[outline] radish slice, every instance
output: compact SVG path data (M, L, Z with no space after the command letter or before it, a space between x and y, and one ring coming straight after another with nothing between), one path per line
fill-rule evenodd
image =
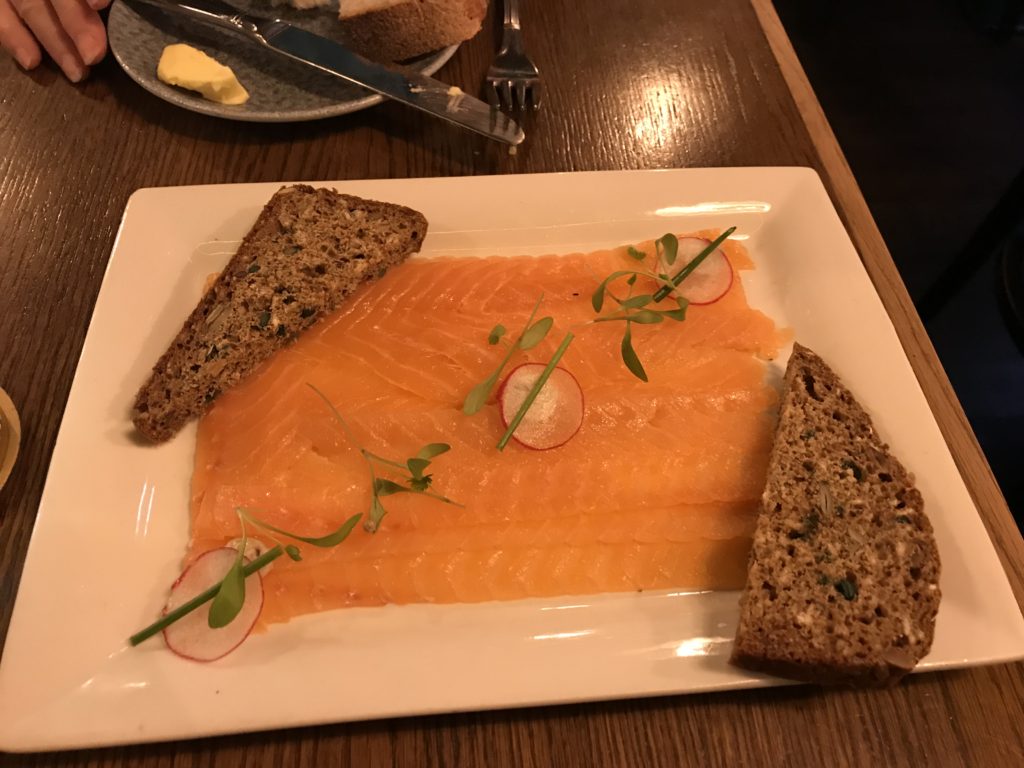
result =
M575 377L564 368L555 367L516 429L513 438L525 447L536 450L547 450L564 444L578 432L582 424L584 411L583 393ZM504 425L508 427L537 380L547 365L535 363L526 363L512 370L502 384L498 392L498 400Z
M245 549L243 553L246 562L250 562L259 558L272 548L259 539L249 537L245 537ZM239 537L229 541L225 546L233 549L237 552L241 546L243 538ZM259 574L263 577L269 574L276 563L270 562L260 569Z
M245 599L241 610L234 620L225 627L213 630L207 623L212 600L163 630L166 643L175 654L191 660L206 662L218 659L229 653L244 641L252 629L262 609L263 603L262 577L257 573L245 579ZM226 547L207 551L194 561L175 582L164 610L164 614L182 605L223 579L238 556L238 549Z
M730 262L721 249L715 249L673 292L687 299L690 304L699 305L712 304L727 293L733 282L733 272ZM664 264L661 258L658 263L659 272L673 276L707 247L711 241L703 238L685 237L678 240L677 258L671 266Z

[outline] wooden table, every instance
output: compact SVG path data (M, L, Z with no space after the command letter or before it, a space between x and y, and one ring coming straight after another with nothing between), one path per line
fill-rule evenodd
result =
M187 184L706 166L805 165L819 170L886 306L1006 567L1019 601L1024 595L1024 546L883 243L768 0L722 0L695 2L593 0L581 7L566 0L524 0L528 44L546 78L548 107L526 125L530 141L517 155L392 104L354 115L302 125L248 125L198 116L167 105L140 89L108 58L82 87L72 87L49 67L25 76L8 60L0 61L0 284L2 288L0 381L20 407L24 429L23 454L0 498L0 642L4 636L53 445L89 319L123 208L138 187ZM894 690L863 692L791 688L340 725L178 743L42 756L0 756L0 766L69 765L79 766L438 765L541 766L560 765L1018 765L1024 763L1024 666L1017 665L918 675ZM497 26L489 22L482 34L461 49L441 76L476 93L494 48Z

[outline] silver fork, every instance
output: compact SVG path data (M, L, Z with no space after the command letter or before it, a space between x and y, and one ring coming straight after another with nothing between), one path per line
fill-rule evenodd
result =
M510 109L527 109L528 98L535 110L541 106L542 91L539 71L523 49L519 16L519 0L504 0L504 19L502 45L487 73L487 97L492 106L500 108L503 104Z

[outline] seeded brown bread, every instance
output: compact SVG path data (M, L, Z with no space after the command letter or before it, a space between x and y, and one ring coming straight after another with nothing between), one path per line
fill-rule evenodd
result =
M348 2L341 0L339 14L345 38L354 49L370 58L380 61L401 61L467 40L477 34L487 10L487 0L406 0L390 4L383 2Z
M420 213L402 206L363 199L305 185L285 186L270 199L237 251L203 297L136 396L133 411L133 424L148 438L159 443L170 438L190 419L201 414L218 395L233 386L273 353L330 312L361 285L380 276L420 249L428 224Z
M813 351L796 344L786 372L781 411L755 534L732 659L736 665L797 680L827 684L893 685L930 650L940 598L938 551L921 496L908 472L876 435L870 418L835 374Z

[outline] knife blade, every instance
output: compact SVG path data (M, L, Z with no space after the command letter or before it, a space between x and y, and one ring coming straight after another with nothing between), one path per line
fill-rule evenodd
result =
M504 113L454 87L430 77L402 68L387 66L370 61L337 42L291 25L281 20L245 13L221 0L127 0L142 3L173 13L183 14L207 24L228 30L278 54L335 76L384 96L511 146L519 145L525 138L522 128Z

